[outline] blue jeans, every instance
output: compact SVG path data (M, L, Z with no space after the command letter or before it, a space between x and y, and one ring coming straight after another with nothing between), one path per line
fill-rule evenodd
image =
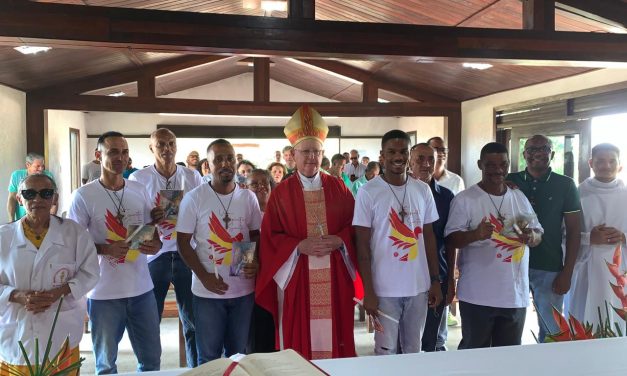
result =
M558 333L559 327L553 318L552 307L554 307L562 313L564 296L554 293L552 289L552 285L559 272L553 272L534 269L529 269L529 283L538 315L539 331L538 340L543 343L547 333L554 334Z
M196 343L198 354L198 365L220 358L224 350L226 357L239 353L245 354L249 334L254 301L254 293L242 297L221 299L204 298L193 295L193 307L196 326Z
M87 306L89 316L91 321L93 350L95 356L96 374L113 374L117 373L116 361L118 352L118 345L126 328L134 352L138 361L137 372L156 371L160 369L161 346L160 342L159 319L153 290L138 296L129 298L102 300L88 299Z
M195 332L193 310L193 295L191 291L192 275L191 271L183 261L178 252L167 252L152 260L148 265L150 273L154 286L154 293L156 300L159 317L163 315L164 303L171 282L174 286L180 319L182 324L185 341L187 366L192 368L197 366L197 355L195 337Z
M424 292L415 296L405 297L379 297L379 310L399 321L398 324L383 316L379 316L379 320L383 328L383 332L375 332L375 354L380 355L390 355L400 353L416 353L421 351L421 340L426 320L428 304L428 293ZM397 344L400 344L400 352L397 348Z

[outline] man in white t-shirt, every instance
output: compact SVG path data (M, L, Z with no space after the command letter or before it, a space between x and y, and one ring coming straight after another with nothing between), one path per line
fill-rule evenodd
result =
M422 332L424 328L428 307L435 308L442 299L435 238L432 225L438 218L434 198L428 185L407 175L410 138L404 131L392 130L383 135L381 152L386 175L375 177L358 191L353 222L355 228L359 268L364 286L364 308L375 321L375 327L379 322L382 328L375 333L375 354L380 355L397 354L397 345L400 341L400 353L420 353Z
M247 189L241 189L234 181L236 166L235 152L231 144L222 138L212 142L207 149L207 158L213 177L210 184L203 184L185 195L181 203L176 230L180 255L193 272L192 286L198 365L221 357L223 350L227 357L237 353L245 353L247 344L254 301L255 276L257 271L257 256L254 248L246 255L238 251L245 248L246 242L258 242L261 219L261 214L257 200L253 192ZM196 247L191 246L192 237Z
M141 184L123 179L122 175L129 157L128 143L119 132L107 132L98 139L96 156L101 162L101 177L79 188L73 195L68 217L85 227L93 237L99 257L100 279L95 288L88 293L88 313L91 321L93 346L97 374L117 373L116 361L119 343L126 328L138 362L138 372L160 370L161 347L159 333L159 318L151 280L147 264L147 256L157 253L161 246L156 231L152 240L142 242L137 249L130 249L126 241L132 226L140 226L151 222L151 205L149 196Z
M191 369L197 365L197 356L194 331L193 304L193 296L191 292L192 275L191 271L183 261L178 252L175 228L177 221L180 201L185 194L202 184L202 180L198 171L176 165L175 158L177 150L176 137L169 129L161 128L151 133L149 147L155 158L155 164L132 173L129 179L143 184L156 207L154 215L157 221L159 234L162 246L157 254L148 256L148 266L153 283L159 316L162 316L165 300L170 284L174 285L176 298L184 333L187 364Z
M482 181L461 192L453 199L445 232L448 245L459 249L458 266L460 273L457 289L462 323L462 340L458 349L520 345L526 314L526 308L529 304L529 246L536 246L541 240L542 229L530 203L521 191L509 189L504 183L509 167L508 149L501 144L493 142L485 145L481 150L478 165L482 173Z
M100 162L97 158L82 166L82 183L83 185L99 178L101 173L101 169Z
M455 195L464 190L465 188L463 179L458 175L446 169L446 163L448 155L448 148L442 138L436 136L431 138L427 142L427 144L436 150L437 156L436 164L434 174L434 176L438 184L452 191Z

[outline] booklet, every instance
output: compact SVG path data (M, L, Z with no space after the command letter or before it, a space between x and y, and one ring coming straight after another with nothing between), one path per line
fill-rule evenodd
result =
M125 241L129 244L129 250L127 253L125 260L127 262L134 262L140 254L138 248L142 242L152 240L154 235L155 227L154 225L129 225L127 229L127 233L128 235Z
M178 215L179 207L183 196L184 190L160 190L160 206L164 211L164 220L176 220Z
M232 242L232 261L230 267L230 276L239 276L243 274L242 271L243 266L248 263L252 263L254 259L255 253L256 242L243 241L241 242Z
M323 376L328 374L306 359L292 349L289 349L272 353L257 353L244 356L237 362L231 359L235 357L217 359L199 366L184 373L180 376L263 376L267 375L280 376Z

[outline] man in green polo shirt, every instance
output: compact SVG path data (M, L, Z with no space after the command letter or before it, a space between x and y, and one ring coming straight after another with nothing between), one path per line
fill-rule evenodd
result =
M536 135L526 141L523 154L528 167L523 171L509 174L507 179L516 185L526 195L533 207L544 230L542 241L538 246L531 248L530 255L529 281L537 311L540 329L538 338L542 343L547 332L558 333L558 327L552 317L552 305L562 311L564 294L569 291L577 254L580 244L581 204L576 186L572 178L552 172L549 164L553 158L552 142L546 136ZM566 230L565 258L562 251L563 222Z
M9 194L7 200L7 214L9 222L16 220L18 220L26 214L26 212L19 196L18 188L22 180L29 175L40 173L45 174L54 179L52 174L47 170L45 170L45 164L44 157L36 153L32 152L27 154L25 161L25 169L19 169L14 171L11 175L8 190ZM55 203L51 208L51 214L56 214L57 210L57 206Z

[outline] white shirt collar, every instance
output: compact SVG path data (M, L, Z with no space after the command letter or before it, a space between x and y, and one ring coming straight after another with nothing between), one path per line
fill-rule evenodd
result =
M315 176L312 178L305 177L304 175L299 172L298 171L298 175L301 182L304 190L307 191L313 191L318 190L322 188L322 184L320 176L320 172L317 172Z

